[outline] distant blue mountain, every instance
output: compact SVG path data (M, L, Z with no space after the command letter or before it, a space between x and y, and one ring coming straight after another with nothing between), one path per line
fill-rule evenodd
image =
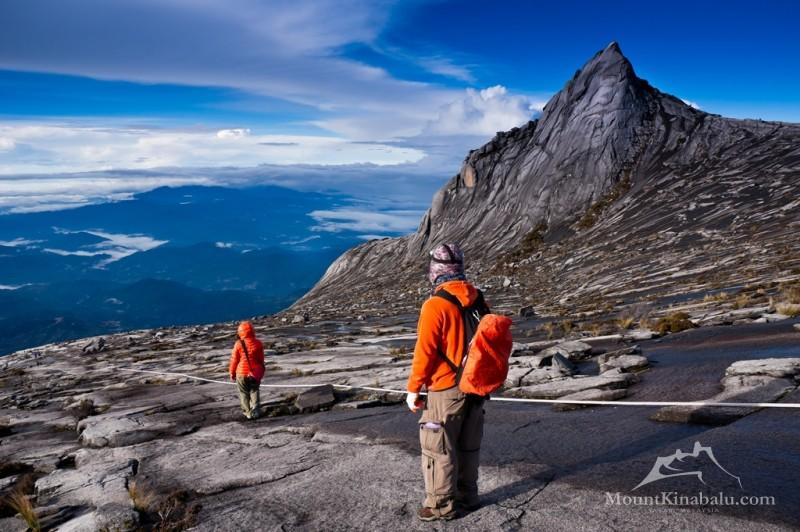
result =
M319 209L329 210L350 205L349 197L302 192L271 186L242 189L194 186L156 189L127 200L69 210L0 216L0 286L0 317L0 354L44 343L137 328L222 321L275 312L287 306L307 291L341 252L361 241L357 233L318 231L309 213Z

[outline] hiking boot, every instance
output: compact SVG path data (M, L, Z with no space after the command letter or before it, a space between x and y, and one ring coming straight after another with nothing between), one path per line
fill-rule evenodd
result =
M421 507L418 511L417 515L420 520L427 522L439 520L449 520L453 519L456 515L455 509L445 514L441 514L436 513L433 509L426 507Z

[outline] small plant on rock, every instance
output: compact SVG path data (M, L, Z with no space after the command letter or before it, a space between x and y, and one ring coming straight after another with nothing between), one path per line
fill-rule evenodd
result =
M142 484L138 483L136 479L133 479L128 482L128 492L132 502L134 509L141 513L145 513L149 511L153 505L156 498L154 492Z
M800 304L790 303L780 303L775 306L778 313L794 318L800 316Z
M7 505L15 511L26 524L28 526L28 530L35 532L39 532L41 529L40 523L33 504L29 495L27 495L18 490L17 490L8 497Z
M550 339L554 338L555 334L558 329L558 324L554 322L547 322L541 325L543 331L547 334L547 338Z
M721 302L729 300L731 297L731 293L722 291L715 294L707 294L703 299L704 302Z
M743 293L737 296L733 305L735 309L745 308L751 304L751 298L749 294Z
M781 295L782 299L788 303L795 304L800 304L800 282L796 282L789 284L783 285L781 289Z
M38 532L42 529L32 499L35 483L35 477L30 473L22 476L18 479L12 492L0 502L0 508L3 514L10 515L17 514L26 524L29 531ZM12 514L6 514L5 509L11 510Z
M629 330L633 326L635 319L633 316L627 315L625 316L620 316L616 321L618 328L622 330Z
M689 320L689 315L684 312L675 312L659 319L656 323L656 331L663 335L668 332L675 333L694 328L697 326Z

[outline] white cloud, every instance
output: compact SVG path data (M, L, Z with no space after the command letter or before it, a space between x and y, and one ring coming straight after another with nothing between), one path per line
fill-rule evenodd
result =
M387 165L418 161L425 155L421 150L388 144L368 145L348 141L339 137L300 135L262 135L249 133L247 129L231 129L214 132L202 130L127 128L105 128L57 124L31 124L9 123L0 125L1 134L30 149L19 152L0 153L0 175L39 173L104 171L122 169L149 169L171 167L257 166L263 164L313 164L334 165L367 163ZM0 181L0 193L7 192L5 181Z
M534 100L527 96L510 94L505 87L497 85L482 90L466 89L463 97L444 106L440 110L436 119L427 124L426 133L434 135L491 135L525 123L541 110L546 102Z
M217 138L222 139L242 138L250 135L251 131L249 128L238 128L234 129L227 129L219 130L216 134Z
M468 83L474 83L475 79L469 68L455 63L450 59L445 57L430 57L423 58L418 61L421 66L432 73L459 80Z
M92 257L102 255L107 255L107 253L103 251L97 251L77 250L73 251L51 248L44 248L43 251L61 256L71 256L88 257Z
M131 198L133 194L164 186L211 185L213 180L204 176L152 176L140 175L134 176L126 175L113 176L98 174L100 175L82 176L59 175L52 177L0 177L0 213L29 213L76 208L94 203L126 200Z
M419 211L400 210L379 212L344 208L333 210L315 210L309 214L319 224L311 229L315 231L336 232L346 231L381 233L385 232L397 234L402 233L409 233L417 228L423 212Z
M680 100L684 102L684 103L698 110L700 110L702 109L699 104L698 104L695 102L689 100L683 99Z
M26 286L29 286L29 284L17 285L8 285L0 284L0 290L9 290L7 291L16 290L22 288Z
M160 246L169 242L164 240L157 240L151 237L144 235L134 235L111 233L101 231L89 230L86 233L105 239L105 242L101 242L95 245L101 249L110 249L125 248L135 251L146 251Z
M313 235L308 237L297 240L280 242L282 245L286 245L295 246L304 244L314 240L321 239L321 236L317 235Z
M7 137L0 137L0 151L9 151L13 150L16 146L16 142L12 139Z
M6 241L0 240L0 246L9 247L26 247L43 242L42 240L33 240L21 238L15 238L14 240Z
M89 249L67 250L46 247L43 251L63 256L96 257L103 256L107 257L94 267L103 268L109 264L132 255L138 252L151 250L169 242L165 240L158 240L146 235L111 233L99 230L73 231L54 228L55 233L66 234L86 233L104 239L102 242L89 246Z

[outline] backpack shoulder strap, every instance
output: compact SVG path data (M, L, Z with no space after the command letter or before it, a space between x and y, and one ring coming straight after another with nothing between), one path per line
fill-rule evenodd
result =
M249 355L247 347L245 342L243 338L239 338L239 342L242 347L246 359L249 367L253 368L252 367L249 359Z
M439 297L448 301L458 307L459 310L463 310L464 308L460 301L457 297L443 289L439 289L433 294L435 297Z
M465 308L457 297L443 289L440 289L434 293L434 297L439 297L448 301L457 307L462 317L462 321L464 325L465 339L465 351L468 351L466 324L467 316L467 308ZM466 357L466 353L462 354L462 365L457 365L439 348L437 353L447 364L456 375L456 386L460 381L464 362ZM479 290L479 299L484 306L482 295ZM473 309L478 300L469 307Z

